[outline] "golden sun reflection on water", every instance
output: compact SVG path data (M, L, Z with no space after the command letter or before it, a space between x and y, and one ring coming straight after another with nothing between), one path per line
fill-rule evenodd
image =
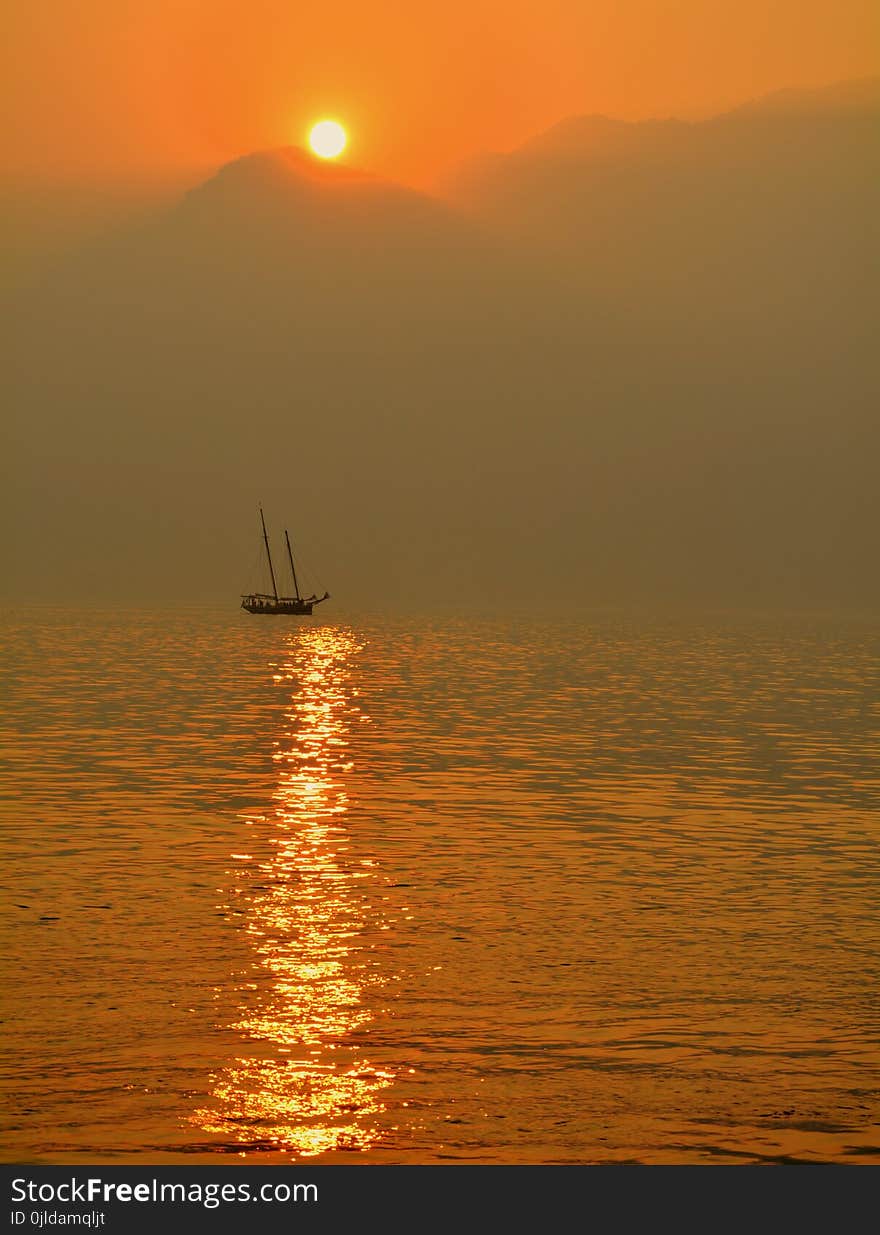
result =
M239 1015L228 1026L242 1037L242 1053L212 1079L212 1106L194 1113L193 1122L247 1151L287 1150L300 1157L338 1150L366 1150L379 1136L374 1119L384 1108L381 1095L395 1077L389 1070L371 1067L350 1037L373 1016L361 1002L370 977L358 944L365 929L364 882L374 878L368 861L355 868L344 860L347 841L343 822L348 806L345 784L349 770L348 735L352 718L361 719L349 685L350 659L360 648L350 633L320 626L289 635L285 660L276 667L275 682L292 693L274 759L279 771L272 812L247 819L268 841L272 855L261 861L247 853L236 853L235 886L227 909L245 931L254 954L257 980L239 986Z

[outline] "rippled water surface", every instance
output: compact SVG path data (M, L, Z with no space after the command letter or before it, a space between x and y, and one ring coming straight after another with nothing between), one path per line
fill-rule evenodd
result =
M879 631L864 623L708 623L417 621L289 621L233 614L12 611L4 618L4 1110L3 1156L11 1160L485 1162L880 1161L880 860Z

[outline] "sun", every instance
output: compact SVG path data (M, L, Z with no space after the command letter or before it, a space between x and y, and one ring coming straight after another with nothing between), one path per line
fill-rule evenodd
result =
M309 143L314 154L323 159L329 159L336 158L345 148L347 144L347 135L344 127L335 120L325 119L315 124L309 132Z

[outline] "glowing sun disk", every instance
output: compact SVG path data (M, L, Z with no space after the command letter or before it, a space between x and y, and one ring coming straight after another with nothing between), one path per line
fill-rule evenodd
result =
M314 125L309 134L309 143L312 150L318 157L328 159L337 157L344 149L347 144L347 135L342 125L333 120L322 120Z

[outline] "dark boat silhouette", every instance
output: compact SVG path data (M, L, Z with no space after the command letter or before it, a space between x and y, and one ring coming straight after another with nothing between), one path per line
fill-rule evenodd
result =
M262 506L260 512L263 537L273 589L273 593L256 593L242 594L241 607L252 614L299 616L307 616L312 614L314 606L329 598L329 591L319 598L315 593L309 596L302 596L300 592L288 532L285 528L285 539L293 580L295 596L279 596Z

